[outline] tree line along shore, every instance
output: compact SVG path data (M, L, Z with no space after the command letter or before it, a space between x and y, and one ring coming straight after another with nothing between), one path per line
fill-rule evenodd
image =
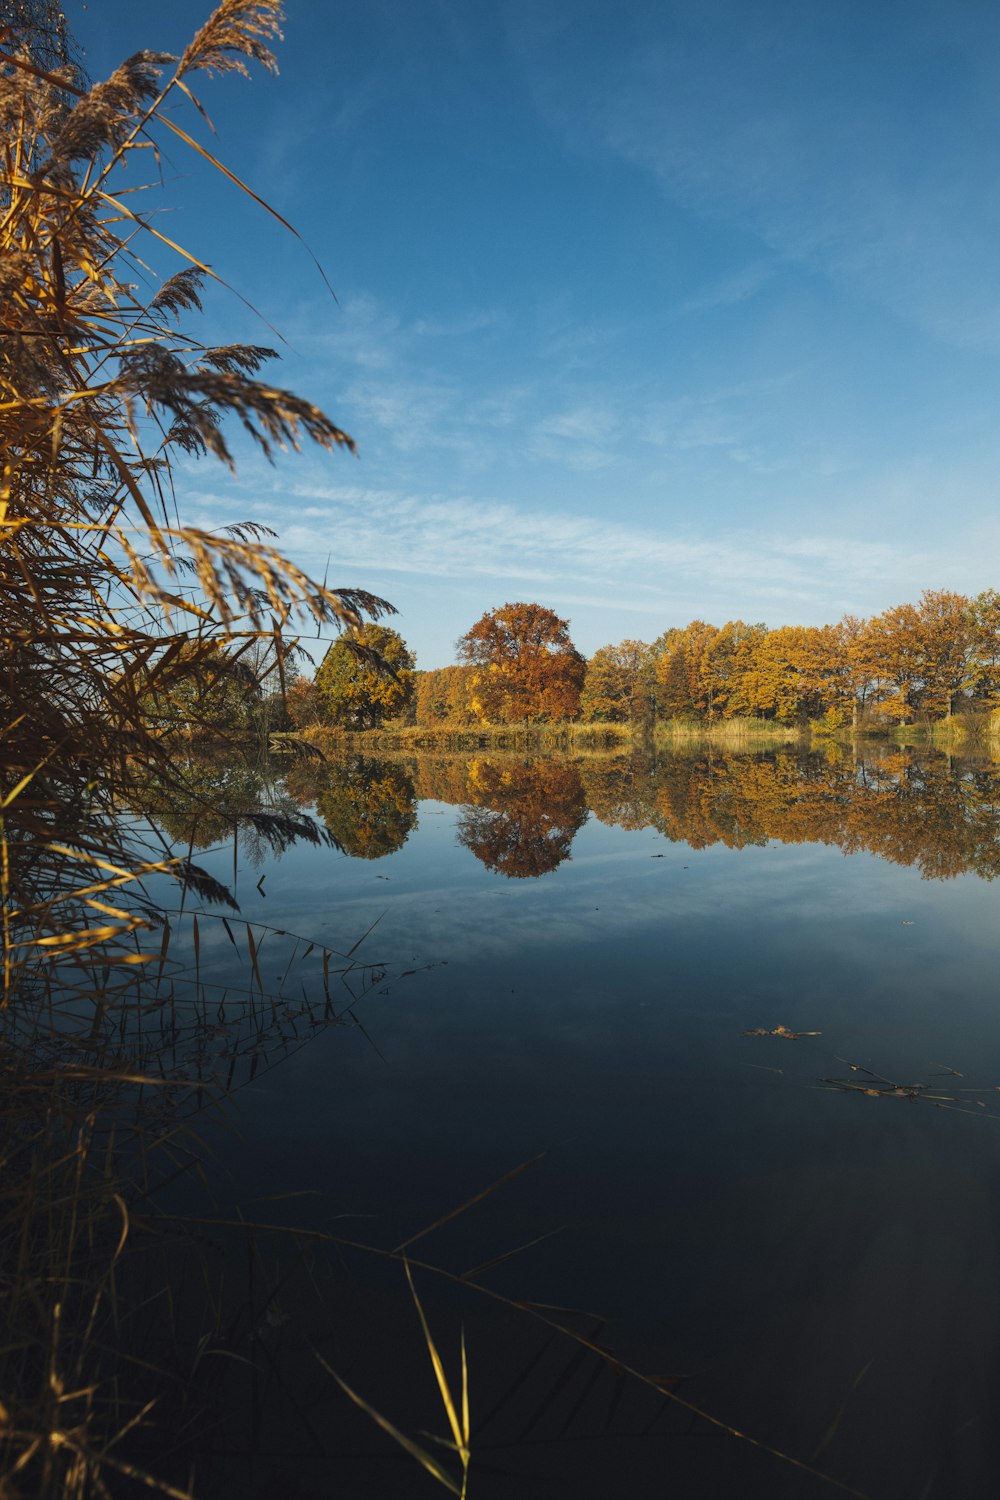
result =
M700 620L664 631L653 641L627 640L599 648L588 661L573 645L567 622L539 604L515 603L488 612L457 642L457 663L443 668L422 671L400 635L384 625L371 625L332 644L314 678L300 677L287 689L287 726L298 731L445 733L470 736L497 731L540 737L602 725L611 738L636 730L682 732L687 728L733 735L750 729L784 738L808 726L827 732L882 732L908 726L947 726L954 716L987 728L1000 704L1000 593L990 589L972 598L948 590L927 590L917 603L897 605L867 620L848 615L834 625L769 627L732 619L720 627Z

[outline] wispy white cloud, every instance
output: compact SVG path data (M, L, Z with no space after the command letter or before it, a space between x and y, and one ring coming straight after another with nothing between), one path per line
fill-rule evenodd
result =
M682 317L723 308L730 308L751 298L777 275L781 263L775 258L759 259L732 272L708 282L696 293L680 301L673 310L674 316Z
M420 318L413 323L413 331L416 336L443 339L463 338L492 327L503 321L503 315L497 310L470 310L451 319Z
M347 298L334 333L312 334L303 315L293 341L328 382L335 375L328 404L368 457L377 456L381 477L398 483L418 459L424 465L423 486L437 482L426 470L437 455L456 474L477 478L520 455L536 469L575 476L635 466L646 444L666 455L712 450L747 468L772 474L780 467L756 425L760 409L797 378L795 368L765 370L751 378L669 395L676 387L672 370L638 366L623 379L620 362L581 359L582 350L604 351L624 330L583 324L552 335L547 314L532 343L518 338L516 361L492 361L492 341L504 320L489 310L468 309L449 320L405 322L368 294ZM743 295L761 270L751 267L736 285L708 287L705 301Z
M609 403L593 401L552 412L534 424L530 452L536 458L561 464L575 471L594 471L610 467L616 460L622 436L621 414Z
M569 513L536 514L498 501L428 496L345 485L328 486L298 482L282 489L282 545L293 558L316 571L331 553L339 571L394 573L423 577L441 600L437 580L491 582L508 590L531 589L565 605L626 609L658 617L662 624L673 618L676 599L691 600L697 613L724 600L726 613L766 607L798 620L828 606L832 594L866 597L888 577L919 576L930 565L927 556L874 542L819 534L787 537L746 530L716 537L662 527L656 529ZM197 520L204 526L220 524L221 498L204 497ZM275 498L263 496L250 503L249 513L257 519L274 518Z

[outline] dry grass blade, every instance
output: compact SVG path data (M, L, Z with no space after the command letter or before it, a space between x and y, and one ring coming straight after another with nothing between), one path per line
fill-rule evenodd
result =
M462 1401L463 1417L460 1421L443 1365L414 1285L411 1267L407 1260L405 1267L408 1282L419 1317L423 1334L431 1359L438 1387L451 1430L455 1446L461 1457L464 1469L468 1467L469 1455L469 1436L467 1374L463 1335L462 1348L462 1364L463 1378Z
M503 1185L513 1180L530 1167L543 1159L545 1153L541 1152L511 1169L487 1187L476 1194L394 1248L393 1254L398 1255L423 1238L452 1221L489 1196Z
M854 1394L865 1378L874 1363L874 1357L865 1363L854 1378L838 1410L812 1455L812 1461L815 1462L832 1441L838 1430Z
M434 1456L401 1431L347 1384L322 1356L316 1355L321 1365L350 1399L439 1482L454 1495L464 1497L466 1490L464 1479L461 1485L444 1469Z
M404 1258L404 1266L410 1291L417 1311L424 1341L430 1357L438 1389L451 1433L451 1441L428 1434L432 1441L455 1452L461 1464L461 1483L457 1482L428 1451L411 1439L367 1402L344 1381L317 1352L316 1358L354 1403L365 1412L397 1443L408 1452L449 1491L464 1500L467 1494L471 1449L471 1437L467 1355L463 1330L461 1341L461 1394L457 1405L451 1390L443 1364L414 1284L410 1263Z

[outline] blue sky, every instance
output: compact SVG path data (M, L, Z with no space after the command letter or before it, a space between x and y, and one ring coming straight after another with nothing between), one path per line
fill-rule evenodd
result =
M290 0L276 78L203 80L200 94L219 132L211 148L295 225L324 266L339 300L332 301L302 245L176 147L165 160L167 232L210 262L285 338L272 378L315 400L356 437L362 458L306 452L269 468L245 453L236 483L205 462L183 472L180 489L184 519L211 527L250 517L274 525L288 554L318 576L385 594L401 610L397 625L426 668L451 662L454 642L487 608L533 598L565 616L582 651L702 618L814 624L877 611L941 586L971 593L1000 584L1000 9L989 3L749 0L370 0L363 6ZM186 0L163 6L75 0L66 8L94 78L140 46L179 52L208 9ZM206 337L273 344L275 336L234 297L215 292L207 301Z

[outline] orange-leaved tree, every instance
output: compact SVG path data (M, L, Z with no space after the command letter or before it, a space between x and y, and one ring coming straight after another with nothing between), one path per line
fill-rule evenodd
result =
M568 719L577 714L587 664L570 639L568 622L538 603L509 603L484 614L456 644L461 660L473 667L470 698L473 710L482 721L504 723Z
M468 667L453 665L448 667L416 672L415 720L418 725L429 726L444 724L464 725L470 723L473 717L468 702L468 680L471 672Z
M922 649L922 670L925 707L951 718L956 698L974 684L977 674L975 620L971 603L967 597L950 590L924 590L917 608Z
M1000 593L988 588L971 601L975 653L975 678L971 687L975 697L995 707L1000 696Z
M574 837L586 820L587 812L578 766L536 762L517 764L478 759L470 763L465 794L468 803L457 824L458 840L490 869L509 878L537 877L556 869L569 855Z
M757 715L788 723L816 716L835 706L842 698L839 637L834 627L784 626L761 635L747 637L737 687L729 704L730 712Z
M731 717L730 703L736 702L741 672L752 658L755 643L768 633L764 623L748 624L741 620L727 622L707 643L701 660L700 677L704 694L710 703L712 716Z

